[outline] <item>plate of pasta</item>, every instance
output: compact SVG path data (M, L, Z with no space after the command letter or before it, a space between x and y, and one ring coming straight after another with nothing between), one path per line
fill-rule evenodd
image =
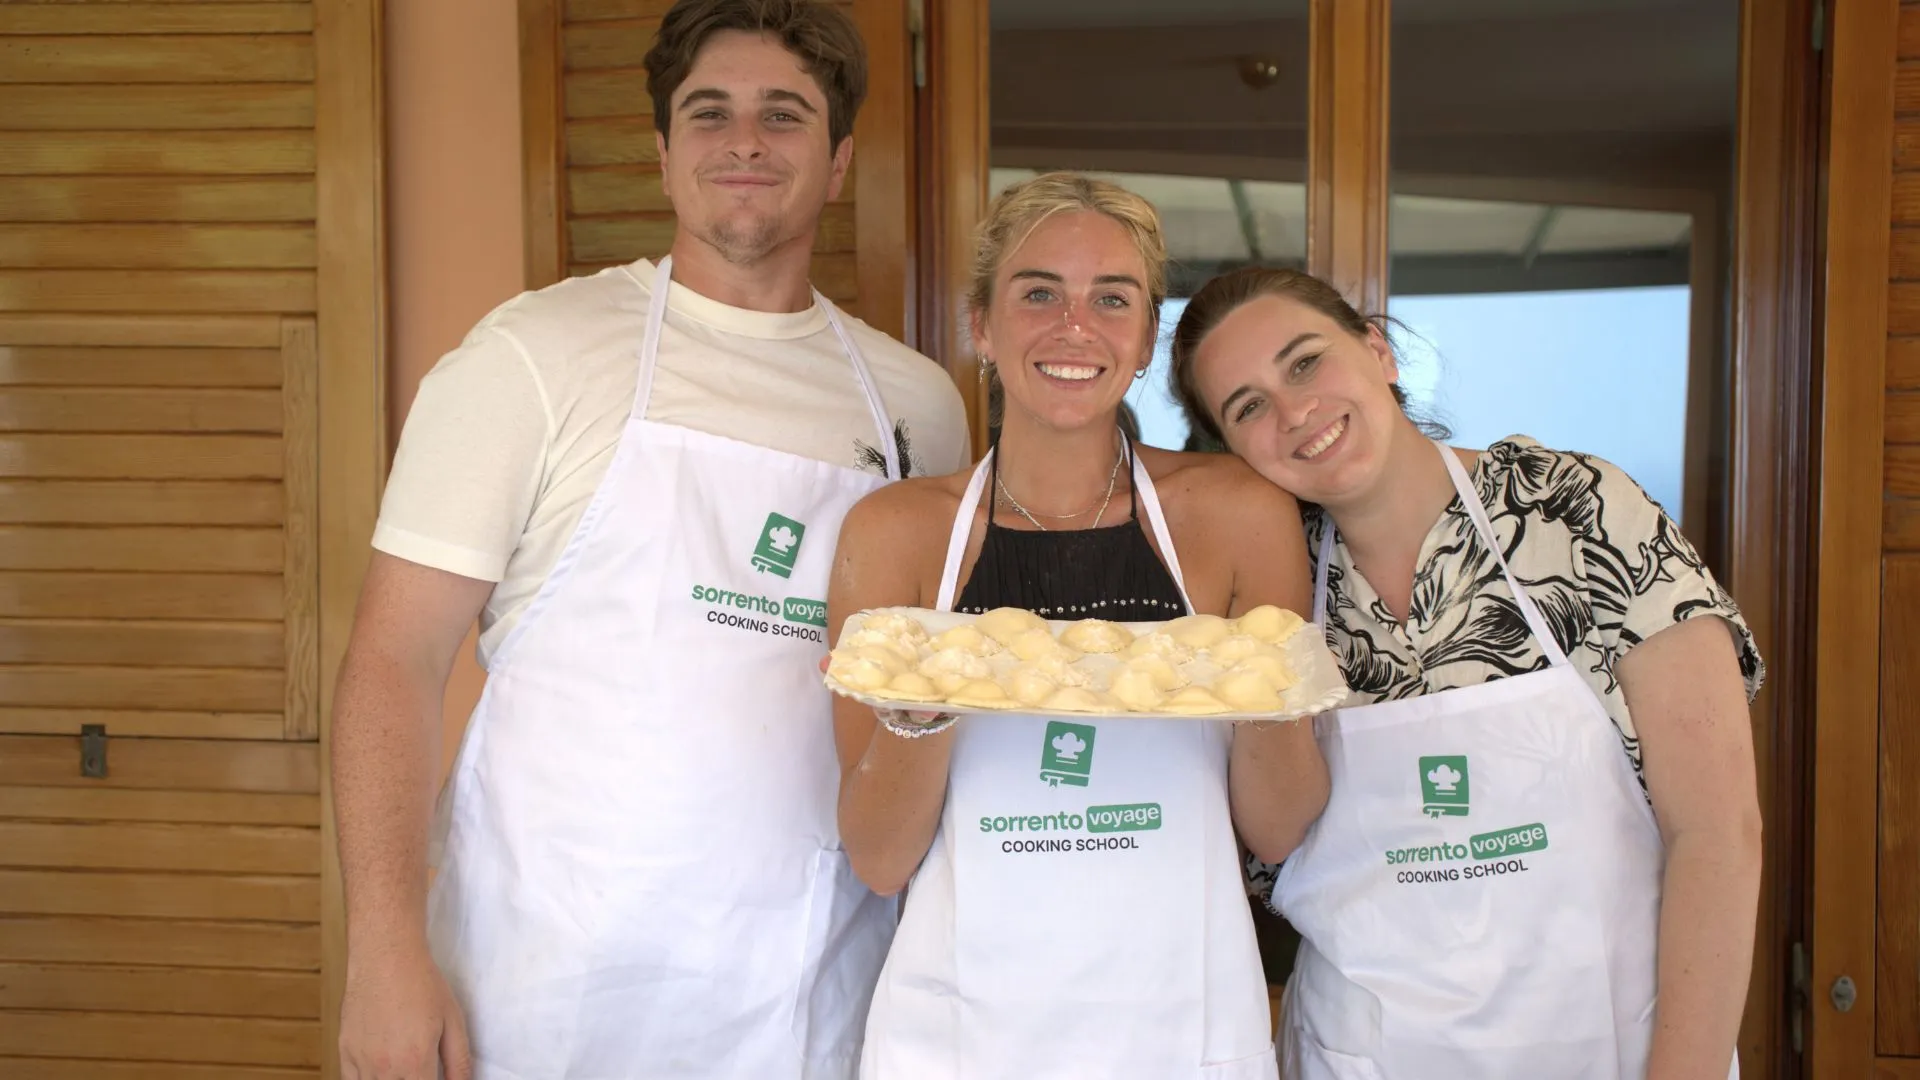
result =
M1349 691L1319 628L1293 612L1269 605L1254 608L1233 619L1200 613L1157 623L1122 623L1097 619L1049 620L1024 609L1000 608L977 615L899 607L862 611L847 618L830 656L824 681L832 692L875 707L964 714L1005 713L1067 717L1278 721L1310 716L1340 706Z

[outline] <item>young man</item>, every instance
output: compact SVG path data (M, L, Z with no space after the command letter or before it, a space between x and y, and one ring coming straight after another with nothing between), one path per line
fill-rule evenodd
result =
M818 216L847 176L853 118L866 89L862 42L844 14L807 0L682 0L666 15L647 63L665 189L679 218L670 259L634 264L518 297L491 314L425 379L400 444L337 700L332 764L348 912L349 958L340 1040L346 1080L558 1080L691 1077L851 1078L868 999L892 931L893 910L854 880L839 848L828 696L819 683L828 567L844 511L890 477L958 469L969 459L961 400L940 367L836 310L806 284ZM477 615L489 680L441 802L439 873L428 896L426 852L443 688L457 644Z

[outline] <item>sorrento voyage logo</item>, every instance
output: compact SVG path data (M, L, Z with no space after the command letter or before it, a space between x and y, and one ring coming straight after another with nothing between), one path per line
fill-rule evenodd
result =
M709 607L705 619L714 624L773 636L825 643L823 631L827 624L827 608L824 600L795 597L782 598L695 583L690 598ZM768 514L747 563L757 572L789 580L796 567L807 525L776 512Z

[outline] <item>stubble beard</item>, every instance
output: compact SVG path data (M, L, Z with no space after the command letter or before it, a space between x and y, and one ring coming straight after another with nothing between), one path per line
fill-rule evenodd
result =
M726 262L738 266L748 266L760 262L780 243L784 222L778 214L755 215L748 220L726 219L712 223L702 237Z

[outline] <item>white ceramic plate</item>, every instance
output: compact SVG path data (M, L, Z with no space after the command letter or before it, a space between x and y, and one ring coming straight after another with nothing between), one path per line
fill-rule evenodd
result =
M1236 712L1205 714L1121 711L1106 713L1069 712L1019 706L1012 709L988 709L941 702L914 702L853 690L827 675L824 683L833 692L874 707L967 714L1015 714L1084 719L1153 719L1269 721L1298 719L1339 707L1349 691L1319 626L1307 622L1279 646L1299 680L1282 693L1282 712L1250 714ZM837 641L861 628L868 614L903 614L919 620L931 636L973 621L978 616L916 608L894 607L853 614L846 621ZM1087 654L1074 664L1088 674L1092 689L1104 692L1124 661L1111 655ZM1209 688L1221 670L1202 656L1179 666L1195 686ZM998 679L1020 662L1007 651L986 658ZM1166 623L1122 623L1138 637L1162 628ZM1049 621L1056 638L1072 621Z

